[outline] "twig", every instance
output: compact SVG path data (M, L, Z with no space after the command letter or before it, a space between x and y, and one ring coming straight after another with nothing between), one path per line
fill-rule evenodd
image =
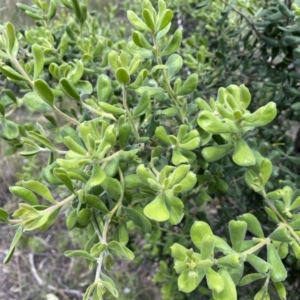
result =
M234 11L243 17L252 28L258 37L262 36L261 35L261 34L257 29L254 24L248 17L248 16L244 14L244 13L237 9L233 7L232 8L233 12ZM221 2L228 6L230 5L230 4L223 0L221 0Z
M84 294L81 292L76 290L70 289L59 289L50 284L45 283L41 277L39 275L36 269L34 261L34 256L31 252L28 256L29 260L31 273L32 273L39 286L43 286L47 288L48 290L56 292L60 294L64 293L74 295L81 297L83 297Z

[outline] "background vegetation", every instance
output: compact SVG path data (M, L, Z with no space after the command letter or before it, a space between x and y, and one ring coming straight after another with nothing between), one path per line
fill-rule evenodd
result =
M271 101L275 101L277 105L278 115L271 125L257 129L249 133L247 137L253 148L266 155L273 162L273 171L269 185L270 189L276 189L279 182L293 181L300 188L300 149L299 126L300 106L299 97L300 61L299 47L300 43L299 16L296 9L292 10L292 1L222 1L209 1L179 0L166 2L176 14L173 20L171 32L182 26L184 39L179 53L184 59L183 78L195 71L200 79L195 96L207 100L211 97L216 98L218 88L234 84L244 84L249 88L252 95L251 111ZM11 263L0 268L0 286L6 287L0 291L0 299L50 299L51 292L61 299L80 299L90 280L89 270L83 262L64 257L61 253L86 242L79 228L69 233L62 218L50 230L38 235L28 233L22 238L20 248L27 249L21 252L17 251ZM168 225L156 236L152 234L145 237L136 236L135 242L141 250L134 263L118 262L114 276L119 283L120 299L208 299L206 286L202 286L196 293L188 295L176 292L176 278L166 277L163 260L171 265L169 246L174 242L174 236L180 237L185 244L190 222L186 222L173 231ZM214 230L228 237L227 226L228 221L245 212L251 212L259 219L267 233L272 231L260 197L245 185L242 173L237 174L232 166L228 165L225 169L223 180L227 183L229 188L226 193L216 189L216 182L213 180L204 185L207 192L195 199L191 211L191 219L208 220ZM0 189L0 204L12 213L17 208L17 200L8 191L8 187L19 181L38 176L43 166L44 156L20 158L19 154L11 152L11 146L5 141L1 141L1 177L3 185ZM138 12L140 5L139 1L122 1L109 5L104 1L90 1L92 11L99 15L99 22L102 27L104 35L116 38L123 34L125 38L132 33L125 16L125 11L129 8ZM16 28L30 27L34 22L14 6L16 1L0 1L0 20L13 22ZM287 288L290 299L300 299L297 290L299 283L299 259L290 254L283 260L289 274ZM18 123L28 123L33 117L46 127L46 120L40 115L21 108L11 118ZM9 227L1 224L1 238L0 259L4 258L13 235ZM258 284L254 289L241 288L242 299L252 299L259 288ZM276 293L271 289L271 299L276 299ZM5 102L7 96L3 93L0 100ZM215 175L213 168L208 170L211 175ZM282 8L283 3L288 10ZM152 281L153 275L156 286Z

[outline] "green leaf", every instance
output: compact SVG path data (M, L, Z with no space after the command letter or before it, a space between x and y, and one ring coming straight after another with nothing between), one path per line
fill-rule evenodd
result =
M236 141L234 153L232 158L235 163L241 166L248 166L255 165L256 161L255 157L252 151L246 142L242 139L239 139Z
M51 111L52 109L47 102L46 102L35 92L29 92L25 94L23 99L26 105L30 111L34 112L38 111L39 112L44 112Z
M240 252L243 244L247 229L247 223L244 221L237 221L231 220L229 223L229 229L230 237L232 244L233 248L236 252Z
M251 95L248 88L244 85L240 85L239 90L240 88L240 93L239 98L241 103L242 102L244 104L245 110L248 107L251 102Z
M108 62L111 68L115 73L118 67L118 62L117 64L118 59L118 55L116 51L114 50L113 50L109 52L108 57Z
M186 257L187 257L187 253L189 250L180 244L176 243L174 243L170 248L172 257L177 260L181 261L185 261Z
M69 250L64 252L64 255L68 257L80 257L88 260L95 261L97 260L87 252L83 250Z
M198 83L198 75L196 74L191 74L184 82L183 84L178 91L177 94L178 95L180 96L189 94L193 92L197 87Z
M182 272L178 278L178 287L179 291L187 293L189 293L196 289L201 282L205 275L205 269L199 267L194 270L192 270L188 269Z
M128 52L129 50L131 54L135 55L139 55L142 59L145 58L149 58L153 57L153 52L154 51L143 48L142 48L136 45L133 41L129 41L128 44Z
M60 179L69 190L73 193L74 193L74 189L73 184L69 176L66 171L60 168L55 168L53 172L54 172L55 176Z
M245 221L247 224L247 229L253 234L257 237L264 238L264 234L260 223L256 217L253 214L247 213L240 216L239 215L238 220Z
M232 253L218 259L218 264L222 266L224 266L230 268L240 268L243 263L240 258L240 254L236 253Z
M168 66L168 75L170 80L179 72L182 67L183 63L183 60L181 56L177 54L173 54L167 59L166 64L167 68Z
M35 80L38 78L42 71L44 67L44 53L42 49L38 44L34 44L33 46L32 44L32 50L34 66L34 73L33 80Z
M92 93L93 92L93 88L92 84L88 81L84 80L79 80L79 81L73 84L75 89L76 90L81 94L86 94L88 95ZM69 82L72 83L72 81Z
M60 81L60 83L62 90L69 98L74 99L79 102L80 102L80 96L78 92L72 83L66 78L62 78Z
M169 187L171 187L181 181L188 173L190 169L190 165L180 165L170 174L168 178L169 182Z
M10 140L17 138L19 134L19 129L17 125L13 122L7 119L4 119L3 122L3 133L4 137Z
M289 232L287 228L283 227L279 227L269 235L269 238L272 240L283 242L287 242L288 243L292 241L293 241L293 239Z
M90 194L85 194L83 199L83 203L87 204L88 205L101 211L102 212L107 213L108 211L108 210L102 199L94 195Z
M104 74L98 75L97 86L96 85L98 99L100 101L106 101L111 94L112 93L112 89L111 82L108 76Z
M99 284L100 287L104 287L103 286L111 293L113 297L118 298L119 298L119 294L116 288L115 289L115 284L113 280L109 277L103 273L101 273L101 279L102 279L100 283ZM102 295L102 290L101 293L100 291L101 295Z
M134 255L133 252L123 245L119 243L116 241L112 241L108 243L108 246L107 246L110 252L117 257L126 259L130 260L132 260L134 259Z
M51 89L47 83L43 80L42 79L38 79L34 81L34 86L39 96L49 105L53 108L54 106L54 95Z
M136 168L137 175L140 181L146 185L149 185L148 180L148 179L152 179L152 180L156 181L156 178L152 172L142 164L141 164Z
M245 126L263 126L271 122L276 116L277 112L276 108L276 104L273 102L269 102L268 104L262 107L257 110L252 114L245 114L243 118L243 119L246 123L245 122Z
M127 175L124 180L125 182L125 188L128 189L135 189L140 187L143 186L143 183L139 178L137 174L129 174L131 175Z
M165 197L166 203L170 214L169 221L172 225L175 225L180 223L184 215L183 210L183 204L181 200L179 198L175 197Z
M134 31L132 34L132 39L135 44L139 47L149 50L153 50L153 46L150 44L142 33L138 31ZM140 59L138 64L139 66L141 65L141 61ZM130 72L130 74L133 74L133 72Z
M80 210L77 215L77 220L80 225L84 227L85 227L90 224L91 220L91 216L92 214L91 209L87 208L84 208Z
M8 219L9 215L4 209L0 208L0 222L8 223L9 221Z
M169 9L167 9L167 11L166 9L160 19L160 22L158 27L158 31L160 31L164 29L164 28L170 24L173 18L173 12Z
M145 22L149 29L153 32L155 31L155 26L153 18L149 10L147 9L143 9L143 10L142 14Z
M122 187L119 181L116 179L108 177L106 177L106 178L101 184L101 185L103 188L113 199L118 200L121 196L123 192L122 189Z
M202 154L204 158L207 162L213 162L218 160L222 158L232 151L234 149L233 145L229 144L223 144L225 145L212 146L202 149Z
M228 299L233 300L237 300L237 294L236 290L235 285L231 277L226 269L223 268L219 270L218 274L222 277L224 284L224 288L221 292L217 293L214 289L213 292L213 294L214 300L223 300Z
M51 212L45 214L41 217L36 219L35 221L28 224L26 224L25 229L26 231L38 229L38 230L43 231L47 230L49 227L53 225L57 218L61 209L61 207L59 207L54 210L55 211L49 211Z
M273 220L276 224L279 223L279 220L276 214L273 210L268 207L264 207L264 208L266 212L272 221Z
M121 108L110 104L105 102L100 102L98 103L100 108L105 112L119 115L120 114L124 114L124 109Z
M106 176L110 177L114 177L118 171L118 169L120 161L120 157L116 157L112 159L108 161L108 162L104 168L104 170L106 174Z
M227 123L221 121L211 112L207 110L202 110L199 114L197 121L199 126L205 131L212 134L228 133L232 133L236 131L236 129L235 128L231 128Z
M246 260L254 267L256 271L265 276L267 275L267 273L272 267L271 265L262 259L257 256L253 254L247 254L247 258Z
M119 128L119 144L121 149L123 149L127 146L128 140L131 134L132 128L130 124L126 123L123 123Z
M84 72L84 65L82 61L83 60L77 60L74 67L73 68L67 75L67 79L70 80L71 83L75 85L76 84L78 83L82 76Z
M215 271L211 268L206 268L206 278L209 289L216 292L216 293L220 293L224 288L224 281L221 275Z
M168 210L166 205L165 200L162 194L160 194L144 208L144 213L148 218L156 221L161 222L167 221L170 217L170 214Z
M133 112L133 116L136 117L143 115L146 111L150 104L150 96L148 92L146 91L143 93L142 94L138 104L134 109Z
M55 146L45 137L38 133L34 131L28 131L28 135L35 140L39 142L46 147L54 152L58 151L57 150Z
M146 69L142 69L139 73L134 82L133 81L130 85L129 84L127 88L131 90L135 90L141 87L141 86L148 75L148 70Z
M261 175L262 173L263 180L263 184L265 185L269 179L272 173L272 163L269 159L265 158L261 163L260 170Z
M1 66L0 64L0 71L9 79L17 81L27 81L27 79L10 67L2 64Z
M287 295L285 287L282 282L273 282L274 285L280 299L281 300L285 300L287 299Z
M161 54L163 56L172 54L176 52L180 46L181 45L182 37L182 28L181 30L180 28L176 30L174 34L170 39L168 43L164 49L163 50Z
M8 39L8 48L9 52L12 56L16 57L18 52L18 41L16 35L14 26L9 22L6 25L6 31Z
M201 259L203 260L207 259L212 255L213 255L215 240L214 236L208 235L202 239L201 248Z
M219 237L218 236L214 236L215 244L215 248L218 250L223 252L224 253L230 253L234 252L232 248L226 243L226 241Z
M31 205L38 205L39 203L38 199L37 198L34 193L27 189L23 187L18 186L14 186L9 188L10 192L17 197L21 198L22 199L26 202Z
M56 204L56 202L53 197L50 191L45 185L40 182L34 180L31 180L27 181L23 181L23 183L24 187L39 195L50 202L51 203Z
M243 277L239 283L239 286L243 286L258 280L264 278L266 278L266 275L264 275L257 273L250 273L252 274L247 274L247 275Z
M155 132L155 136L161 141L162 141L168 145L171 146L172 144L171 140L170 140L164 127L162 126L160 126L156 128Z
M139 87L136 91L137 94L141 95L146 92L148 92L148 93L150 97L154 97L159 95L165 92L166 91L162 88L158 87L154 87L142 86L143 87Z
M124 207L123 209L134 224L142 229L143 231L148 232L150 231L152 227L151 223L145 216L135 209L127 207L129 208Z
M87 183L86 186L87 191L95 186L99 185L106 179L106 175L104 171L103 171L99 165L100 164L94 164L93 167L93 169L91 177Z
M149 27L133 12L134 11L129 10L127 12L127 17L130 23L137 29L143 31L149 31Z
M14 252L16 246L22 235L22 233L23 229L21 225L17 230L15 235L13 239L7 254L6 255L3 261L4 264L8 263L11 259Z
M127 70L123 67L116 69L116 78L118 81L120 83L124 85L128 84L130 81L130 76Z
M269 243L267 246L267 258L268 262L272 267L270 271L271 278L273 282L285 281L283 280L285 280L287 276L287 272L284 265L283 264L275 247L272 243Z
M201 249L202 240L206 237L209 236L213 236L212 230L208 224L202 221L196 221L192 226L190 232L191 238L195 246L199 249Z
M64 140L64 144L71 150L79 154L86 156L87 152L87 150L85 149L80 145L70 136L65 136L63 140Z

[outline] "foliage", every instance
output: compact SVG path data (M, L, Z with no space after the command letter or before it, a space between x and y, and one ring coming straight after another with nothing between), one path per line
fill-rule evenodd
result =
M284 59L275 66L250 62L255 59L267 62L270 56L297 55L297 42L298 7L294 3L292 12L283 3L271 5L257 13L260 3L245 4L242 0L233 6L221 1L202 1L194 11L193 1L188 1L181 11L192 16L182 28L175 29L174 14L176 6L169 10L163 0L158 1L157 9L147 0L143 0L142 11L128 9L127 17L133 28L131 38L125 38L126 27L121 23L111 29L104 24L115 18L117 6L107 8L99 24L97 16L87 10L87 2L74 0L48 1L35 0L32 6L19 3L18 7L36 22L36 27L17 31L11 23L3 24L0 38L1 76L6 79L0 104L3 138L10 146L9 154L19 151L22 156L48 155L48 161L38 179L33 177L9 188L12 194L23 200L11 218L6 210L0 209L0 219L18 228L4 262L9 262L23 231L47 230L64 210L68 231L76 227L85 229L88 241L81 249L65 251L65 256L84 258L91 269L95 269L95 279L87 289L84 298L101 299L119 294L111 275L115 259L137 260L143 256L160 261L160 268L153 281L161 284L162 299L181 299L185 293L192 295L210 295L215 299L237 299L241 287L259 280L260 288L254 299L269 299L269 283L273 285L280 299L287 299L283 282L287 277L287 269L282 260L288 256L299 259L300 247L299 215L300 193L296 183L286 179L278 184L280 155L284 154L289 179L295 179L295 166L300 162L287 147L287 153L269 144L268 134L281 119L275 115L287 113L288 118L298 117L297 78L288 67L291 61ZM223 201L227 191L240 205L237 217L225 207L220 217L221 232L209 218L209 211L204 209L213 198ZM45 127L38 123L18 124L11 119L16 110L25 106L28 112L41 112L49 124ZM265 213L249 213L244 195L260 200ZM197 29L188 37L184 27L191 28L199 18L204 21L207 35L200 38ZM147 242L142 250L137 245L136 234ZM254 70L261 75L251 82L247 79ZM239 61L233 57L237 52L246 52ZM293 96L283 103L282 97L292 91ZM269 220L267 226L261 227L261 217ZM171 256L174 260L174 270L168 267ZM253 96L243 83L244 79L253 91ZM174 292L174 282L183 293ZM228 223L228 236L224 231L224 223ZM240 8L250 12L250 19ZM272 122L269 131L263 127ZM210 8L215 13L206 14Z

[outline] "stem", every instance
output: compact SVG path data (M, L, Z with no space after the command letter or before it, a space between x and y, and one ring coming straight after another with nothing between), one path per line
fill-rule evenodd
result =
M268 198L266 193L265 189L262 189L262 194L269 207L273 210L280 220L285 224L287 224L287 222L284 218L278 211L276 208L271 202Z
M103 261L105 253L106 252L102 252L99 258L98 263L98 264L95 276L95 281L100 277L102 266ZM110 218L106 220L104 225L102 237L101 242L102 244L106 244L107 242L107 237L108 227L110 222Z
M124 178L121 170L120 167L118 168L119 172L120 180L122 188L122 193L119 199L118 200L117 204L115 206L110 212L108 216L110 220L111 218L120 206L121 206L124 195L124 187L125 183L124 182Z
M106 244L107 242L107 237L108 227L112 217L114 213L115 213L122 203L122 202L124 195L124 178L120 168L118 168L119 172L120 179L122 187L122 194L119 199L117 203L107 216L108 216L105 222L102 234L101 243L102 244ZM99 258L98 260L98 264L95 276L95 282L100 277L103 261L105 255L105 251L101 253Z
M56 203L55 205L51 206L46 209L40 212L44 213L42 214L47 213L53 211L60 207L64 206L70 202L77 197L77 194L73 194L71 195L65 199L61 201Z
M13 112L14 114L14 111L19 107L17 105L13 107L10 111L5 114L5 118L9 117Z
M81 102L81 104L93 113L97 115L97 116L101 116L106 117L115 121L116 121L116 119L112 114L101 111L94 108L83 102Z
M134 121L130 112L128 108L127 101L127 96L126 89L125 85L122 85L123 101L123 105L132 127L136 138L138 141L140 138L140 136L136 127Z
M246 21L252 28L258 37L262 36L261 35L260 33L255 26L253 22L249 19L247 15L244 14L244 13L232 6L231 9L237 13L245 19ZM228 6L230 5L230 4L223 0L221 0L221 2Z
M177 111L182 123L184 123L184 117L180 109L180 106L177 100L177 96L173 90L171 86L166 73L164 69L163 68L162 73L164 79L165 87L170 97L175 105L177 109ZM159 54L159 52L157 44L156 38L153 34L153 38L154 50L155 56L159 65L162 65L162 60Z
M264 239L263 241L249 249L241 253L242 254L250 254L256 251L264 246L269 243L270 243L271 239L269 238Z
M10 59L11 61L15 66L18 70L28 82L33 89L34 87L33 82L25 71L19 63L17 59L15 57L11 57Z
M274 205L271 202L268 198L266 192L264 188L262 191L262 194L265 200L271 209L273 210L283 223L285 227L289 230L290 233L295 239L298 243L300 246L300 238L295 232L293 229L284 218L278 211Z
M40 152L54 152L60 154L65 154L69 151L58 150L54 151L47 148L40 148Z
M77 125L78 125L82 124L78 121L67 115L61 111L54 105L53 107L55 111L59 114L73 123Z

